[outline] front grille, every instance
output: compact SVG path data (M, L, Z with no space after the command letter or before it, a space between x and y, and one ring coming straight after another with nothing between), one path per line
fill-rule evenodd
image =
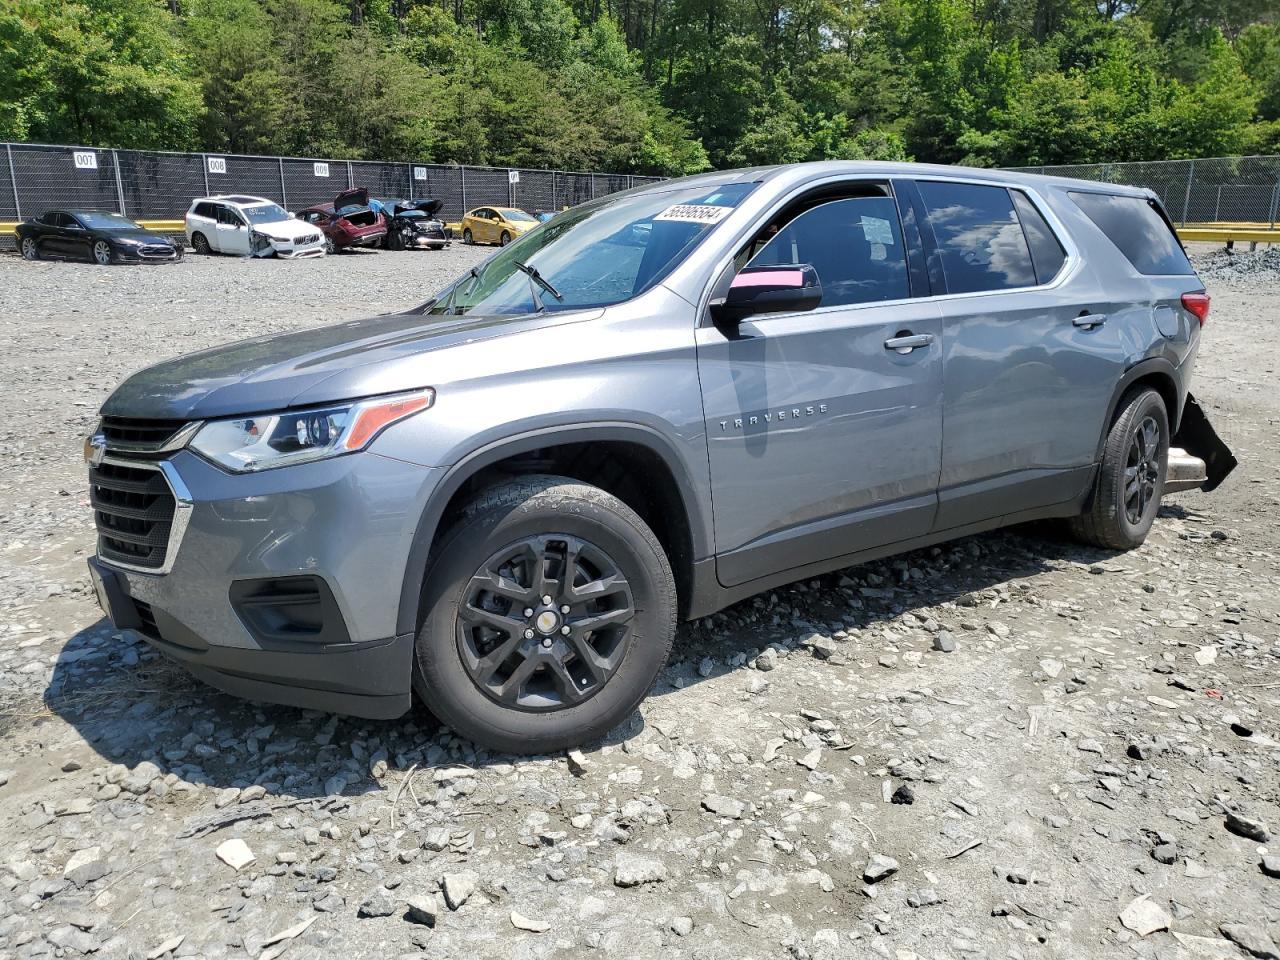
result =
M147 245L140 248L139 252L142 257L162 259L169 259L176 256L176 251L173 247L165 245Z
M109 450L160 451L187 422L180 420L167 420L114 417L102 418L100 429Z
M99 537L98 554L104 559L147 569L159 569L164 565L177 502L164 476L158 469L142 466L127 466L111 461L90 468L90 498Z

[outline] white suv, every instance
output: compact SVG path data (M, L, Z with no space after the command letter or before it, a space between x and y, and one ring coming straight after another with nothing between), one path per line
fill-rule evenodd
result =
M197 254L221 253L244 256L296 258L324 256L325 251L324 236L314 227L294 218L281 207L268 199L239 195L219 195L194 200L185 217L185 228L189 243Z

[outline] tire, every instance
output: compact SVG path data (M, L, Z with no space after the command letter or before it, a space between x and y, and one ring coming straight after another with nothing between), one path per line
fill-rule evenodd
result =
M191 241L193 252L199 255L211 255L213 251L206 237L200 232L193 232Z
M337 252L336 246L331 237L325 236L325 254L329 256L335 255Z
M404 249L404 243L403 238L399 231L392 231L388 236L388 248L394 251L399 251Z
M628 506L603 490L565 477L538 475L491 487L466 505L434 551L424 583L423 608L426 612L415 645L415 685L427 706L458 733L486 746L509 753L547 753L595 740L628 718L645 696L668 658L675 633L676 593L670 564L652 531ZM565 588L563 575L571 550L576 557L571 584L610 584L589 602ZM558 574L541 584L532 580L534 556L560 560L544 568ZM505 647L486 675L483 657ZM504 585L501 595L486 588L495 582ZM541 589L553 597L550 606L541 602ZM504 569L501 581L484 571ZM595 618L597 629L584 628L587 618ZM513 556L521 566L503 565ZM570 614L561 613L568 598Z
M38 246L34 238L26 237L21 242L21 253L23 258L28 261L35 261L41 258Z
M91 252L91 257L92 261L99 265L110 265L113 259L113 254L109 243L103 240L99 240L94 243Z
M1149 387L1137 387L1121 399L1115 419L1106 438L1098 481L1089 510L1071 521L1072 533L1083 542L1107 549L1126 550L1138 547L1145 541L1158 511L1167 469L1170 434L1167 410L1160 394Z
M471 245L474 243L472 231L467 227L463 232L463 242L467 245Z
M506 247L511 241L511 236L507 231L503 231L500 236L500 246Z

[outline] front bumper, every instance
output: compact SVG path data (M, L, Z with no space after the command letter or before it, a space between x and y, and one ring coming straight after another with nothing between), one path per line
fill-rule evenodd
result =
M190 501L187 524L164 575L129 569L97 556L88 561L103 608L117 628L133 632L213 686L241 697L385 719L401 715L410 707L413 635L397 633L396 623L405 569L416 524L439 477L438 470L366 453L241 476L228 475L185 449L170 459ZM316 590L314 601L289 590L301 582Z

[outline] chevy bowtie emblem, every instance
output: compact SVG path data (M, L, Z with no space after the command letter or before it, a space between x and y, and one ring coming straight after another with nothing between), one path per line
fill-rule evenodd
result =
M93 467L101 466L107 452L105 436L99 432L87 437L84 443L84 458L87 464Z

